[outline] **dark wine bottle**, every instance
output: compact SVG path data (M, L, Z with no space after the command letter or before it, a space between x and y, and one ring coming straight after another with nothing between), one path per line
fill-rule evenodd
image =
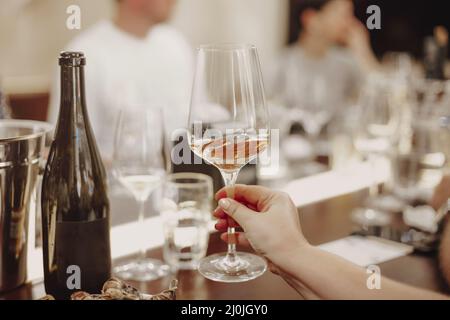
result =
M59 58L61 69L61 99L59 117L44 174L41 199L45 288L48 293L59 299L68 299L73 292L81 290L91 293L99 293L103 284L110 276L111 270L109 201L107 197L106 176L90 124L86 108L84 82L84 72L85 58L82 52L62 52Z

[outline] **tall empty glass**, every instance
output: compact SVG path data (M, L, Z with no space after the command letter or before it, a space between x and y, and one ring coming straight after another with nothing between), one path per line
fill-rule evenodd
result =
M270 140L270 132L268 115L257 49L253 45L230 44L200 46L198 50L197 65L192 94L188 127L189 131L188 135L190 146L194 153L219 169L226 186L233 186L238 176L240 169L249 162L257 159L259 154L268 148ZM263 274L267 267L266 260L256 255L236 251L236 243L235 228L228 227L228 252L214 255L204 258L199 264L199 272L207 278L212 280L226 282L239 282L251 280ZM231 191L227 196L233 199L234 195Z
M201 258L205 257L208 244L209 236L209 223L211 220L211 214L213 198L213 185L212 178L206 175L198 173L183 172L169 175L166 179L163 190L163 198L161 211L165 240L163 252L165 261L175 270L184 269L196 269Z

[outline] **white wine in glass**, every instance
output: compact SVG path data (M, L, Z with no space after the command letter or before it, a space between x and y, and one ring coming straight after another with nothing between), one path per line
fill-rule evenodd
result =
M202 45L198 50L197 65L192 94L188 127L189 131L188 137L190 146L194 153L220 170L226 186L233 186L241 168L248 163L257 159L258 155L268 148L270 144L270 132L269 119L257 50L253 45L234 44ZM236 251L236 245L235 228L228 227L228 252L215 254L202 259L198 268L200 273L207 278L215 281L226 282L241 282L255 279L264 273L267 268L266 260L258 255ZM228 197L234 197L231 191Z

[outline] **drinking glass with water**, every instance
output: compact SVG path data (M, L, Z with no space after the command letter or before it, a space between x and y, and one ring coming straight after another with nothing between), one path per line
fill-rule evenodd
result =
M212 179L207 175L196 173L175 173L167 177L163 191L163 198L161 212L164 228L165 242L163 252L165 261L175 270L184 269L196 269L198 265L199 260L205 256L208 244L209 236L208 226L211 219L211 215L213 195L213 186Z

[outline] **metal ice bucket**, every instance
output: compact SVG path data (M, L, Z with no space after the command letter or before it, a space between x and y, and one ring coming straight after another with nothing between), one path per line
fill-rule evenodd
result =
M24 120L0 120L0 292L11 290L23 284L26 279L28 224L28 220L30 208L30 199L35 196L36 184L43 160L42 155L45 145L46 134L51 131L52 126L44 122Z

